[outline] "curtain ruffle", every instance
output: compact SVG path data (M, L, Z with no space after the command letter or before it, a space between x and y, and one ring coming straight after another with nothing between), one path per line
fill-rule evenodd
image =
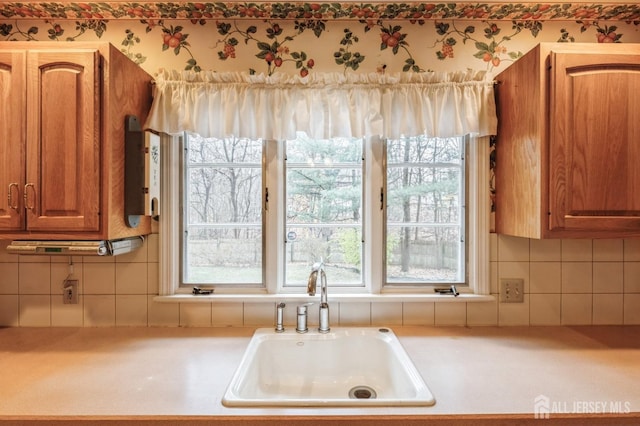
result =
M304 78L296 75L276 74L269 76L263 74L162 71L156 77L153 105L145 127L152 130L172 134L190 131L205 137L223 137L230 136L282 140L295 138L297 131L302 131L314 139L327 139L333 137L361 137L375 135L390 138L423 135L441 137L457 136L473 133L483 136L495 134L497 125L493 83L483 72L432 73L405 73L386 75L375 73L359 74L313 73Z

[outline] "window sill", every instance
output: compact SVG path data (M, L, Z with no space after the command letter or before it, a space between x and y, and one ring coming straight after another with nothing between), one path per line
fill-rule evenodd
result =
M216 294L206 295L177 294L166 296L154 296L154 302L171 303L237 303L241 302L254 303L269 303L288 302L292 303L319 302L319 296L312 297L301 294ZM495 301L495 295L479 295L467 293L462 293L455 297L451 295L429 294L383 294L379 295L365 294L345 294L329 295L329 302L339 303L358 302L423 302L446 303L487 302Z

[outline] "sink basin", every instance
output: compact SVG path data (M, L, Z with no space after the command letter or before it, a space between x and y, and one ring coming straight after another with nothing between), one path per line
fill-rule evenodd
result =
M228 387L222 401L225 406L427 406L435 404L435 399L396 336L391 329L375 327L336 327L326 334L310 331L304 334L297 333L292 329L278 334L270 327L256 330Z

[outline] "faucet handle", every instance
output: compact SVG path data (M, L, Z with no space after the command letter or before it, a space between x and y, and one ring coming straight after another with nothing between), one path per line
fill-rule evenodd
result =
M285 331L283 323L284 311L285 306L286 306L284 302L282 302L277 305L276 310L276 324L275 331L279 333L281 333Z
M308 330L307 322L307 318L308 306L313 303L306 303L297 306L297 321L296 332L301 333L306 333Z

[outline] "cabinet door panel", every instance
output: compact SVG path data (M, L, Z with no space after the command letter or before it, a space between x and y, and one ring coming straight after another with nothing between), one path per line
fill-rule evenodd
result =
M550 158L552 166L550 170L550 228L585 229L617 229L625 230L640 229L640 176L637 163L640 151L640 55L584 54L552 54L552 80Z
M28 83L27 94L29 102L27 136L27 176L25 204L27 215L27 230L66 231L99 231L100 181L100 125L98 116L100 95L98 57L97 51L67 51L63 52L29 51L28 56Z
M24 185L25 165L25 116L26 110L25 61L26 55L24 51L0 51L0 231L24 229L24 211L22 197Z

